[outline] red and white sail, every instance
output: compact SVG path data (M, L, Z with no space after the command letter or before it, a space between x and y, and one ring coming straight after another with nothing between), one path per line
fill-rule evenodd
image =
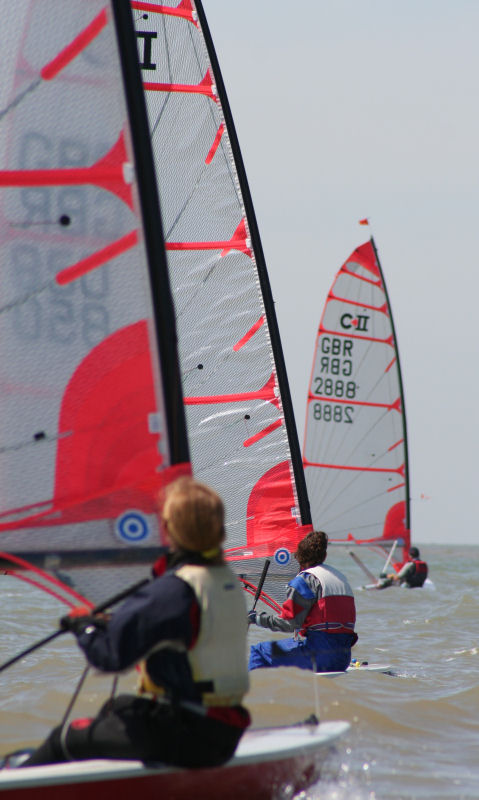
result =
M308 396L303 460L314 525L326 531L332 541L343 541L389 548L396 542L395 562L406 560L410 538L408 468L405 410L398 351L390 305L375 245L372 239L356 249L339 270L327 298L318 331Z
M177 358L173 344L168 355L158 328L160 314L152 286L161 285L165 299L169 287L154 277L163 268L156 258L149 268L156 235L166 268L157 197L152 211L157 231L150 232L145 220L139 172L137 132L132 127L112 6L104 1L18 0L1 4L2 78L0 85L0 254L1 260L0 343L0 547L6 569L35 568L27 579L40 583L74 603L79 591L94 602L116 592L141 575L149 574L152 557L161 543L154 494L176 473L169 411L170 395L179 394L165 377L166 360ZM146 144L150 146L145 112L143 108ZM130 35L136 59L135 42L130 21ZM134 64L141 93L138 65Z
M175 301L181 371L192 465L195 476L216 488L226 503L226 550L241 572L249 572L254 559L272 558L271 572L292 573L291 556L309 521L304 482L301 460L267 274L248 187L225 91L201 4L186 0L161 3L132 1L162 209L171 285Z

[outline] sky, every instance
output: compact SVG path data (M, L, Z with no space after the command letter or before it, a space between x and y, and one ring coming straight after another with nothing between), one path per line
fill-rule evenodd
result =
M413 543L474 544L479 540L477 515L479 438L478 288L479 136L478 86L479 80L479 2L475 0L258 0L203 0L233 115L255 209L273 293L301 446L303 437L307 394L317 328L326 296L339 267L359 244L374 236L389 293L399 346L408 428L412 532ZM371 228L359 227L358 220L368 217Z

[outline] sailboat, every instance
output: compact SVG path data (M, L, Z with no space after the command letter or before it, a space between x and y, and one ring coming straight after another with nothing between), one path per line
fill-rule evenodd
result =
M2 61L0 88L0 244L2 251L2 312L0 319L3 353L1 377L0 524L2 571L67 605L110 606L118 592L149 578L151 563L164 546L153 499L160 488L191 469L176 337L175 315L169 281L157 183L158 166L153 159L131 11L125 0L49 0L47 14L45 0L1 1L2 35L8 43L9 58ZM332 743L348 729L348 722L331 722L248 732L227 766L199 771L148 766L132 761L95 760L0 772L0 792L5 799L83 796L129 798L137 791L148 797L178 798L231 796L270 797L283 782L298 790L312 783Z
M410 506L406 417L398 349L390 302L375 243L372 238L354 250L338 271L328 295L318 329L308 394L303 460L314 525L328 532L331 543L348 546L353 557L366 572L373 586L378 585L378 578L357 554L356 546L377 551L385 561L382 571L397 569L407 560L410 544Z
M256 581L266 558L271 561L265 588L279 599L298 565L291 558L299 541L312 527L297 431L269 280L246 173L222 76L201 0L170 0L166 3L132 1L153 150L164 224L168 266L176 313L180 364L192 465L196 477L213 486L226 502L226 553L235 571L243 576L247 589Z

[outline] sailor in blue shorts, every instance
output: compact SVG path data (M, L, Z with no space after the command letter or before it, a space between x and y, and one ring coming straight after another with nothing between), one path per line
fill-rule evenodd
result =
M333 567L323 565L327 552L328 536L323 532L312 531L299 544L295 555L302 571L288 583L287 596L279 616L251 611L248 615L248 622L275 631L295 633L295 638L262 642L252 645L250 653L249 669L285 666L293 666L318 672L346 670L351 660L351 648L358 638L354 630L356 616L353 592L345 576Z

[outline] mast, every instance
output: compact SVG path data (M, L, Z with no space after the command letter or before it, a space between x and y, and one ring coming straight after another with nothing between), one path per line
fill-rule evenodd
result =
M132 145L134 153L142 214L156 328L157 344L160 355L161 369L165 394L169 452L172 464L189 462L189 454L177 346L176 326L165 251L159 199L144 96L138 60L136 40L130 3L123 0L111 0L119 47L129 118L133 140Z
M410 495L409 474L408 449L407 428L405 402L399 352L393 316L388 292L376 245L373 236L371 236L371 243L375 256L378 268L380 273L386 299L396 354L398 380L400 393L403 425L404 447L404 469L406 488L406 526L409 532L411 528L410 515Z
M303 525L311 524L311 514L304 473L302 459L294 413L280 336L269 278L255 213L245 169L230 107L219 64L201 0L194 0L209 56L214 71L217 92L223 111L233 153L255 256L274 356L286 427L301 519Z

